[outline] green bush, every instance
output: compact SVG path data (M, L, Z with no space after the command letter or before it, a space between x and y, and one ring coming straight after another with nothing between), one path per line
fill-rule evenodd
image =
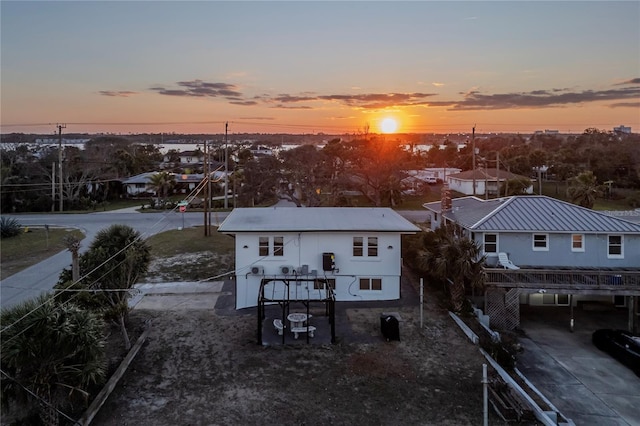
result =
M640 208L640 192L636 192L626 198L626 202L633 208Z
M0 217L0 238L7 238L11 237L16 236L20 234L22 225L14 218Z

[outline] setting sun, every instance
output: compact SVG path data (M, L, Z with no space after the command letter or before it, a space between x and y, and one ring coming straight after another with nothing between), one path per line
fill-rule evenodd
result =
M383 133L393 133L397 130L398 126L398 124L396 120L392 118L386 118L381 121L381 122L380 126Z

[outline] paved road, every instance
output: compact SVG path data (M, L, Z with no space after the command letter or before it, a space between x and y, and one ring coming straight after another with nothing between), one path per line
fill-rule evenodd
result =
M77 228L83 231L86 237L82 243L81 252L86 251L91 242L99 231L113 224L126 224L140 232L143 237L147 238L157 233L182 227L186 228L203 224L204 213L178 213L174 212L158 213L139 213L132 209L126 209L109 212L99 212L88 214L27 214L14 216L23 226L34 227L47 225L73 228ZM8 307L50 291L57 281L60 273L64 268L70 267L71 261L71 254L65 250L43 261L5 279L0 282L0 298L2 307ZM218 224L225 219L228 213L211 213L212 224Z
M86 214L24 214L12 216L17 218L23 226L33 227L46 225L77 228L83 231L86 237L82 243L81 252L86 251L97 232L113 224L126 224L137 230L146 238L158 233L183 227L185 228L202 225L204 220L203 212L195 213L164 212L160 213L138 213L135 208ZM51 290L57 281L60 273L65 268L69 268L71 263L71 254L65 250L41 262L5 279L0 282L0 300L2 308L16 305L22 301L35 297ZM428 212L416 211L400 211L409 220L415 222L424 222L428 216ZM211 217L211 224L219 225L229 214L225 212L212 212ZM279 207L296 206L292 203L282 200L276 205Z

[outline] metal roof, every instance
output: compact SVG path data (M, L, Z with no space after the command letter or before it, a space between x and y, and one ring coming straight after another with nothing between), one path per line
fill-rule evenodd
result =
M225 233L256 232L383 232L392 232L411 233L420 232L419 228L390 208L313 207L304 208L288 207L270 207L266 208L237 208L233 210L220 226L218 231Z
M444 217L472 230L502 232L516 232L520 231L537 232L586 232L595 233L599 232L640 234L640 225L624 219L589 209L546 196L513 196L491 200L482 200L475 197L466 197L452 200L452 210L444 213ZM440 202L424 204L424 208L440 213Z

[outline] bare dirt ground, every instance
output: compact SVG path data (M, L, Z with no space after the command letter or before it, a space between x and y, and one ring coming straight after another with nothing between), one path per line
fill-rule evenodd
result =
M475 346L469 342L433 297L425 297L424 327L420 329L420 312L414 285L403 284L403 302L382 302L377 305L350 305L343 309L337 303L337 344L304 344L264 346L257 344L256 310L233 311L232 282L228 282L208 307L203 302L199 308L184 309L179 300L168 308L156 309L152 303L142 304L131 312L131 324L139 330L146 319L152 319L152 329L147 341L123 378L94 421L95 425L233 425L237 424L322 425L330 424L341 425L362 423L386 425L476 425L482 422L482 365L485 361ZM399 312L403 320L400 326L401 340L388 342L380 334L380 314L383 310ZM502 422L491 412L491 425Z

